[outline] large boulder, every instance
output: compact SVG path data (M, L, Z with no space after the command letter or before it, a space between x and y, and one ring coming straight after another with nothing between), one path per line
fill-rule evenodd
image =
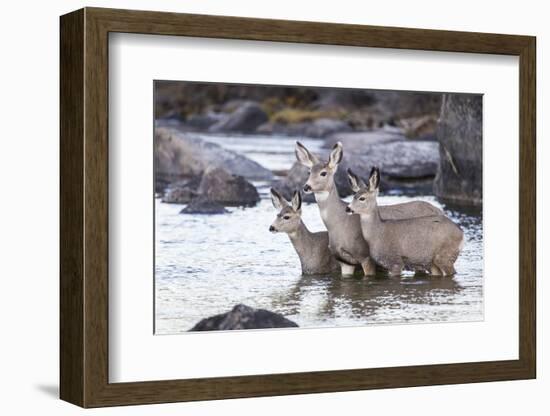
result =
M369 146L363 155L353 154L349 155L348 162L351 168L358 171L370 172L371 166L378 166L384 175L394 178L406 180L407 179L415 179L429 177L435 177L439 163L439 146L437 142L431 141L397 141L384 144L377 144Z
M198 193L210 201L216 202L224 206L254 206L260 199L258 192L254 186L241 176L231 174L222 168L210 168L204 173L198 189Z
M208 130L215 133L253 133L257 128L268 120L268 116L267 115L260 105L254 102L245 102L232 113L211 126L210 126Z
M239 304L234 307L231 311L203 319L196 324L190 331L234 330L275 328L281 328L298 327L297 324L280 314L263 309L256 309L245 305Z
M444 94L437 133L440 145L440 164L434 183L434 193L439 197L452 203L477 206L482 204L482 99L481 95L459 94Z
M250 180L271 180L273 176L272 172L244 156L223 148L217 144L204 141L195 134L181 131L174 127L157 125L155 129L155 171L156 183L160 186L186 178L200 176L209 168L222 168L234 175L242 176Z

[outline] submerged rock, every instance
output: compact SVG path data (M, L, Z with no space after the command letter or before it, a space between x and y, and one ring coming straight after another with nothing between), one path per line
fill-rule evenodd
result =
M434 192L438 197L456 204L472 205L476 206L482 204L482 99L481 95L457 94L445 94L443 100L437 133L440 144L440 157L441 161L434 184Z
M184 208L179 212L182 214L223 214L228 212L223 205L217 202L212 201L202 196L198 196L200 197L195 198Z
M211 168L206 171L203 176L198 189L198 192L207 199L225 206L253 206L260 201L260 197L255 187L242 176L233 175L222 168Z
M198 322L190 331L234 330L253 329L297 327L299 326L292 321L277 313L262 309L256 309L242 304L238 304L229 312L206 318Z
M253 133L257 128L268 120L268 116L267 115L260 105L254 102L245 102L232 113L209 127L209 132L222 133Z

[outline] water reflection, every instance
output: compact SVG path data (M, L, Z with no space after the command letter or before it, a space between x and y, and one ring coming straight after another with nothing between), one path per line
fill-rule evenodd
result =
M446 303L450 305L452 301L463 288L452 277L438 278L427 276L413 276L405 278L390 278L383 275L367 278L342 278L338 276L322 275L301 276L297 282L285 293L273 300L272 307L290 316L299 316L307 303L319 297L318 307L309 314L316 313L318 320L337 319L347 317L365 322L374 321L382 324L384 322L376 317L383 311L395 309L401 314L408 308L414 308L414 304L425 309L427 305L439 306ZM408 319L413 321L420 320L418 316Z

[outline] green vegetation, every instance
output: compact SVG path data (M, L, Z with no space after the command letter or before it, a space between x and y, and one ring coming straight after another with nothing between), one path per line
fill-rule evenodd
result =
M335 110L311 110L295 108L285 108L270 116L270 121L275 123L290 124L309 122L322 118L328 118L339 119L343 118L345 114L343 111Z

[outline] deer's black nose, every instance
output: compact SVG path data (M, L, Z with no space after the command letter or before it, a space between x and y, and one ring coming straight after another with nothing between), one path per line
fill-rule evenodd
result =
M274 226L271 225L269 228L270 233L271 232L274 232L275 230Z
M352 213L353 212L351 208L348 206L347 206L345 211L348 213Z
M306 184L303 189L305 193L306 192L310 192L311 191L311 187L310 186Z

